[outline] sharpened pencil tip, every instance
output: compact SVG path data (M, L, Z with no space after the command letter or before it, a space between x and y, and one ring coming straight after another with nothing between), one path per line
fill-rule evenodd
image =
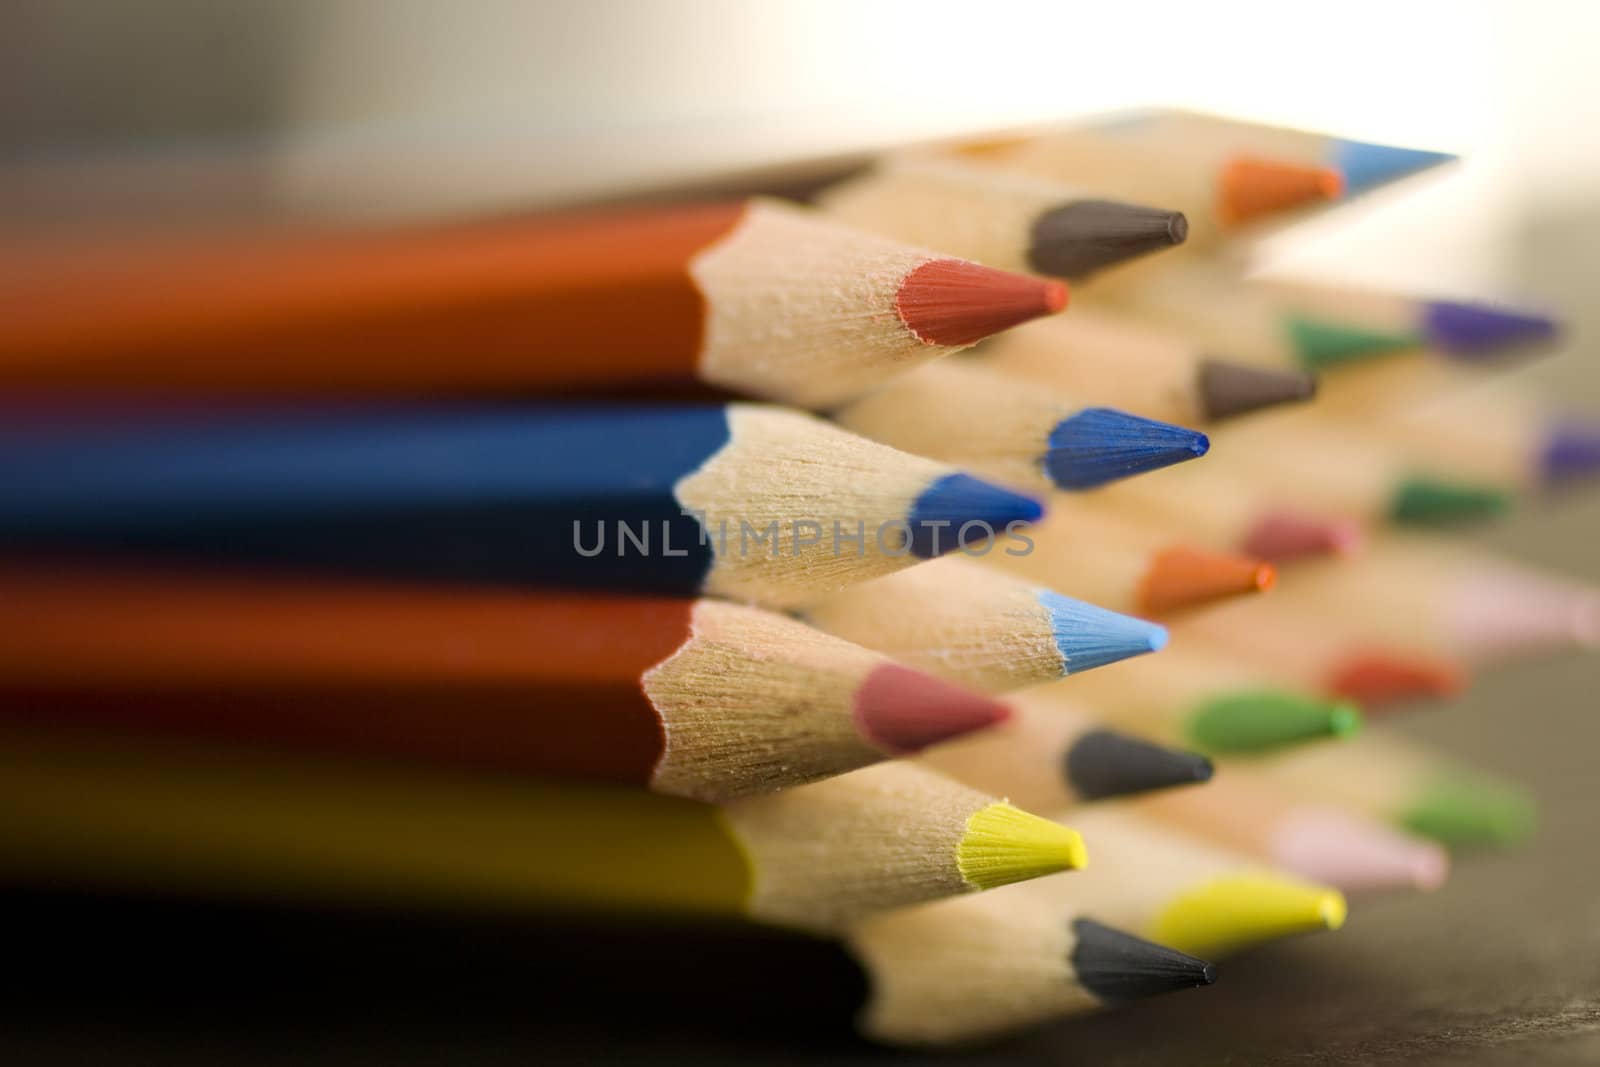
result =
M959 259L935 258L920 264L900 282L895 309L908 329L925 343L960 348L1027 321L1063 310L1069 300L1066 283L1002 271Z
M1044 464L1047 475L1058 488L1073 490L1091 489L1126 478L1197 458L1210 450L1209 438L1202 432L1108 408L1087 408L1059 422L1050 434Z
M1545 486L1559 486L1600 474L1600 421L1575 419L1560 420L1546 430L1539 458L1539 473Z
M1218 175L1217 206L1220 222L1229 226L1243 224L1317 202L1337 199L1343 191L1343 180L1338 172L1327 167L1296 164L1281 160L1240 157L1226 163Z
M854 714L858 730L872 744L891 755L904 755L1001 723L1011 716L1007 705L923 673L887 662L871 671L854 692Z
M1149 930L1154 940L1197 955L1212 956L1238 951L1264 942L1299 933L1339 929L1347 917L1347 905L1342 895L1335 889L1266 872L1254 872L1221 877L1205 882L1168 903Z
M1328 160L1342 174L1347 197L1366 192L1376 187L1443 164L1455 161L1457 157L1451 154L1341 139L1336 139Z
M1049 616L1055 644L1061 655L1065 673L1072 674L1117 662L1135 656L1158 650L1166 645L1167 633L1164 627L1146 620L1112 611L1046 590L1038 592L1038 600Z
M1429 341L1445 354L1467 359L1495 355L1526 345L1551 343L1559 337L1557 321L1543 315L1488 306L1447 301L1429 301L1423 308L1424 329Z
M1306 401L1315 396L1318 384L1315 375L1302 371L1249 366L1215 359L1206 359L1201 364L1196 379L1204 415L1207 419L1220 420L1283 404Z
M1288 338L1301 364L1306 370L1314 372L1418 348L1426 342L1424 337L1414 334L1378 331L1351 324L1291 314L1285 324Z
M1186 546L1177 546L1157 552L1140 582L1138 601L1142 611L1154 614L1190 607L1233 596L1266 591L1276 582L1276 571L1270 564L1252 557L1210 552Z
M1318 738L1352 735L1359 730L1362 719L1359 709L1350 703L1283 690L1266 689L1230 692L1204 701L1188 715L1184 729L1187 739L1201 749L1214 752L1237 753L1261 752Z
M1243 552L1277 563L1318 556L1352 556L1364 548L1366 539L1365 530L1358 521L1343 519L1323 519L1287 512L1276 512L1265 515L1252 526L1238 546Z
M1183 213L1106 200L1081 200L1047 211L1037 218L1031 232L1028 260L1030 268L1039 274L1077 280L1100 270L1182 242L1187 237L1187 221Z
M1527 793L1513 784L1484 775L1445 770L1437 774L1422 786L1409 805L1400 812L1397 821L1407 831L1438 842L1449 848L1465 848L1479 846L1503 847L1515 844L1530 834L1535 823L1535 804Z
M964 547L975 548L991 535L1004 534L1010 525L1037 522L1044 514L1043 505L1035 499L961 473L955 473L936 479L914 502L906 519L909 529L908 551L918 559L929 559Z
M1306 805L1286 811L1270 843L1271 856L1277 864L1293 874L1352 892L1402 889L1431 890L1440 887L1448 877L1449 855L1438 844L1393 829L1386 825L1336 808Z
M1082 735L1065 754L1063 769L1069 786L1085 801L1141 793L1175 786L1200 783L1210 780L1214 771L1211 761L1199 754L1170 748L1113 730L1096 728Z
M1023 811L1005 802L995 802L976 812L969 820L957 850L958 867L965 881L976 889L989 889L1066 870L1084 868L1088 861L1084 843L1077 831Z
M1072 926L1075 942L1071 958L1072 967L1082 987L1102 1001L1126 1001L1212 984L1215 980L1215 968L1208 962L1087 919L1076 919Z
M1485 519L1501 515L1509 508L1511 501L1508 493L1493 486L1453 483L1427 477L1413 477L1405 480L1396 488L1390 502L1389 517L1394 522L1411 525L1441 525L1464 521Z
M1465 687L1466 673L1463 667L1451 661L1378 651L1351 656L1331 671L1324 683L1327 691L1354 701L1369 710L1387 704L1417 699L1449 696L1460 692Z

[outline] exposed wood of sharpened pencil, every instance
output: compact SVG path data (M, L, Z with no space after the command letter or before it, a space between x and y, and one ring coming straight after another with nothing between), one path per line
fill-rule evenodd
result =
M1324 133L1248 121L1187 110L1164 108L1112 115L1093 126L1099 133L1155 149L1170 146L1206 144L1236 152L1328 167L1340 173L1345 198L1363 194L1385 184L1454 161L1455 156L1445 153L1357 141Z
M514 1015L521 1023L611 1026L622 1003L635 1026L675 1025L715 1004L719 1027L763 1036L846 1033L853 1024L873 1040L930 1046L997 1036L1028 1025L1212 982L1210 965L1082 918L1067 902L1041 909L962 908L925 916L909 908L859 923L837 940L735 920L625 916L532 915L507 910L463 915L427 909L305 908L271 902L243 903L10 890L0 900L29 921L12 933L7 949L30 981L13 994L13 1011L66 999L101 1003L100 1022L186 1014L279 1026L284 1018L319 1017L332 999L342 1019L405 1020L413 1014L469 1027ZM529 967L562 977L528 997ZM148 982L148 959L161 957L174 980ZM100 956L94 968L80 966L84 954Z
M270 753L34 732L8 731L0 762L0 867L11 882L337 902L738 915L801 928L834 929L874 912L1084 865L1084 849L1076 832L909 765L889 763L830 780L719 807L637 791L594 786L560 786L298 759Z
M1532 797L1518 785L1484 772L1463 766L1391 733L1373 733L1341 746L1310 747L1251 764L1285 793L1314 801L1336 804L1453 848L1513 845L1532 832L1536 812Z
M1277 577L1272 565L1254 558L1199 549L1152 528L1059 493L1051 496L1051 520L1023 534L1024 544L990 551L980 558L1019 577L1103 607L1144 617L1161 615L1231 597L1259 593L1271 588Z
M1245 766L1234 765L1201 790L1177 791L1141 798L1129 805L1133 812L1271 864L1291 874L1353 893L1386 890L1432 890L1441 886L1449 873L1449 856L1438 844L1413 836L1370 817L1337 805L1305 800Z
M1007 484L1033 489L1089 490L1201 457L1210 446L1202 432L1101 406L1089 405L1063 394L954 360L913 370L835 412L834 419L849 430L908 452L951 463Z
M818 203L832 216L865 230L1007 270L1078 280L1116 264L1181 244L1187 236L1187 222L1181 212L1083 193L1069 186L949 159L917 160L888 160L870 172L824 190Z
M1079 803L1203 783L1211 778L1212 764L1205 756L1168 747L1103 726L1092 713L1093 706L1039 699L1022 693L1011 700L1012 714L1005 724L976 737L934 747L918 758L922 764L975 788L1000 793L1029 811L1054 811Z
M0 436L0 543L248 562L339 573L672 594L712 593L785 607L956 548L963 527L971 544L1040 515L1039 503L939 464L873 443L812 417L772 406L710 406L525 408L262 412L227 420L157 416L78 433L28 426Z
M1035 586L955 555L843 590L806 607L805 620L834 635L887 654L897 662L988 692L1004 692L1073 674L1160 649L1167 641L1164 627Z
M802 209L770 200L503 220L405 231L230 238L191 246L64 250L46 256L26 247L0 257L0 275L12 310L0 323L0 381L12 385L105 385L408 393L531 391L705 385L803 405L839 402L904 369L1066 304L1063 284L1013 275L855 231Z
M97 569L75 570L21 563L0 567L0 717L44 722L83 720L125 730L156 730L304 748L645 786L658 792L720 801L813 781L924 747L1004 719L1006 707L770 612L716 601L605 597Z
M1336 889L1283 875L1250 858L1187 836L1127 811L1124 803L1074 809L1071 819L1095 840L1095 864L1069 878L1044 878L995 892L993 906L1029 908L1065 900L1101 921L1182 951L1213 959L1269 941L1292 935L1340 928L1346 916L1345 900ZM929 912L955 903L927 904Z
M1316 392L1317 380L1306 372L1230 362L1224 354L1203 352L1178 335L1151 329L1138 321L1096 307L1074 309L1074 314L1030 324L991 339L973 353L972 359L991 369L1100 404L1183 425L1198 425L1246 414L1267 407L1309 400Z
M1362 714L1347 698L1328 693L1278 667L1273 659L1247 660L1187 638L1143 664L1110 669L1071 685L1050 685L1018 695L1031 705L1091 709L1109 724L1167 742L1215 753L1266 751L1286 746L1346 736L1360 728ZM1180 628L1180 636L1188 638L1188 628Z
M1232 152L1219 145L1194 143L1153 148L1129 143L1087 126L1053 128L955 145L948 153L962 159L1184 213L1188 225L1186 245L1191 252L1211 248L1252 225L1328 204L1342 192L1340 175L1326 167L1254 154ZM1116 271L1111 278L1119 281L1126 271Z

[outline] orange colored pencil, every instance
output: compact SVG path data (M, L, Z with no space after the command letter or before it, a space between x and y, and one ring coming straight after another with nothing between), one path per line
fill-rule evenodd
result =
M803 208L759 200L506 220L402 231L235 237L185 245L82 250L0 249L0 286L8 311L0 320L0 383L14 386L99 385L408 392L554 391L704 385L813 407L848 399L915 362L967 346L999 330L1066 306L1065 284L1011 274L855 231Z

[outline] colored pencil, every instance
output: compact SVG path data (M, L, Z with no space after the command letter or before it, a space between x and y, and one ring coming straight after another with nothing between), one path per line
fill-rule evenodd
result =
M915 568L853 586L806 607L804 619L830 634L886 654L899 663L988 692L1004 692L1082 672L1163 648L1167 632L1159 625L1069 598L960 557L946 557Z
M1472 394L1450 396L1437 402L1387 414L1380 427L1383 438L1419 467L1443 469L1490 484L1526 491L1562 488L1600 474L1600 418L1557 413L1531 395L1498 386Z
M1359 141L1318 132L1247 121L1180 109L1159 108L1116 114L1095 125L1096 132L1154 149L1201 142L1242 154L1258 155L1330 168L1340 175L1345 197L1359 196L1385 184L1455 161L1458 157L1448 153Z
M911 371L834 413L835 420L849 430L908 452L957 465L1003 483L1035 490L1087 490L1203 456L1210 446L1205 433L1100 406L1089 406L1071 396L953 360Z
M1006 270L1077 280L1114 265L1184 243L1189 225L1181 212L1104 198L1055 182L949 159L886 161L869 172L823 190L818 205L831 216L864 230Z
M1302 503L1294 507L1285 506L1281 498L1256 482L1247 463L1233 463L1235 450L1230 447L1210 464L1183 472L1153 473L1149 478L1108 488L1096 496L1096 505L1126 520L1163 529L1181 528L1187 541L1213 551L1242 553L1281 565L1310 557L1348 557L1363 552L1368 533L1367 524L1356 518ZM1301 423L1284 424L1285 432L1292 433Z
M873 995L858 1019L868 1036L898 1044L925 1045L997 1035L1018 1028L1119 1002L1213 983L1215 970L1204 961L1082 916L1067 896L1026 908L985 894L872 916L851 928L848 945L874 976Z
M869 913L1082 866L1086 858L1079 834L911 765L888 763L822 782L721 806L603 786L545 784L302 759L269 753L60 734L8 732L0 761L0 866L10 883L247 894L313 901L536 908L554 907L734 916L811 929L837 928Z
M1269 604L1260 612L1236 612L1231 605L1220 605L1202 614L1173 624L1172 639L1178 647L1194 646L1205 655L1246 667L1257 675L1302 692L1342 698L1359 703L1367 713L1458 694L1469 682L1469 667L1459 659L1389 644L1336 626L1315 612L1273 610Z
M1249 557L1208 551L1176 540L1159 531L1060 493L1051 497L1052 520L1011 539L1016 543L987 552L980 558L1019 577L1106 608L1143 617L1161 615L1227 598L1266 591L1276 580L1272 565Z
M1182 641L1140 667L1108 670L1099 677L1081 679L1070 685L1053 685L1024 694L1029 701L1089 707L1108 723L1153 738L1214 753L1254 753L1326 738L1345 737L1361 729L1362 712L1347 699L1321 692L1275 673L1270 660L1259 666L1220 654L1197 641Z
M1249 614L1223 610L1201 621L1200 628L1239 647L1253 647L1256 632L1266 629L1320 628L1324 642L1379 646L1419 655L1453 658L1480 665L1543 653L1600 647L1600 589L1463 546L1414 537L1388 539L1359 560L1340 565L1320 562L1299 569L1270 603ZM1300 628L1284 619L1305 620Z
M1444 468L1423 468L1363 428L1321 419L1282 420L1280 413L1267 413L1248 424L1234 425L1218 440L1226 459L1213 461L1289 511L1351 518L1367 525L1390 523L1414 526L1442 525L1494 517L1511 507L1512 497L1499 485L1456 476Z
M722 801L811 781L925 747L1005 719L1006 707L771 612L712 600L603 597L110 570L66 570L33 564L0 565L0 715L48 721L79 719L123 728L148 729L635 785L670 794Z
M1075 309L1073 314L1032 323L993 338L974 351L970 360L1011 376L1145 416L1185 425L1198 425L1227 419L1276 405L1306 401L1315 395L1318 381L1307 372L1233 362L1199 350L1178 335L1151 329L1140 322L1104 308Z
M1069 900L1086 915L1133 934L1210 960L1269 941L1301 933L1340 928L1346 916L1346 903L1338 890L1284 875L1242 855L1196 839L1129 812L1123 802L1074 811L1073 819L1095 843L1095 863L1070 879L1047 878L994 893L993 907L1029 907L1034 901Z
M97 433L0 435L0 541L190 555L359 573L679 594L707 592L779 606L791 605L986 537L1040 516L1037 502L785 409L737 404L725 407L571 408L326 412L116 425Z
M29 918L8 937L10 959L28 981L12 993L11 1008L26 1013L35 1002L96 1002L98 1021L183 1016L259 1021L281 1034L287 1020L321 1019L332 1003L342 1023L375 1021L404 1033L407 1022L447 1018L458 1028L515 1018L518 1025L614 1026L620 1011L642 1032L694 1022L775 1042L787 1035L848 1039L852 1025L866 1038L891 1044L936 1045L996 1037L1021 1027L1213 982L1211 965L1084 918L1066 900L1027 910L981 907L982 894L960 909L904 909L861 921L836 939L724 920L529 915L289 907L278 904L10 892L0 902ZM147 960L162 958L174 981L149 982ZM530 997L530 972L561 976ZM104 956L93 969L81 966L84 956Z
M1335 804L1453 848L1512 845L1526 837L1533 828L1535 813L1532 798L1514 783L1459 765L1394 735L1373 733L1341 746L1310 747L1251 764L1286 793ZM1095 838L1098 862L1100 840Z
M1195 143L1155 147L1138 145L1087 126L1031 131L1009 138L992 138L955 145L947 153L957 158L1062 183L1093 192L1182 212L1187 222L1187 245L1194 250L1207 248L1253 224L1335 200L1343 193L1340 174L1325 166L1230 151L1219 145Z
M117 385L405 393L539 391L701 385L808 406L841 402L920 360L937 357L1027 319L1061 310L1068 297L1063 283L1013 275L855 231L800 207L762 200L514 219L402 231L238 238L175 248L94 249L89 256L14 254L0 268L11 292L11 310L0 324L0 380L8 384Z
M1329 373L1372 360L1442 361L1457 365L1483 364L1549 345L1558 338L1558 326L1551 318L1526 310L1414 297L1378 290L1320 284L1242 280L1206 264L1188 261L1165 264L1160 270L1140 272L1138 286L1124 286L1105 294L1119 311L1179 333L1196 345L1227 354L1230 360Z
M1130 811L1267 863L1296 876L1331 885L1347 893L1393 890L1431 890L1442 886L1449 873L1449 856L1439 845L1338 806L1304 801L1246 766L1232 766L1202 789L1170 791L1132 801Z
M1101 725L1089 709L1093 707L1022 695L1015 698L1007 723L976 737L934 747L918 757L921 764L974 788L1003 795L1028 811L1055 811L1076 804L1209 781L1213 772L1210 760L1198 754L1171 748Z

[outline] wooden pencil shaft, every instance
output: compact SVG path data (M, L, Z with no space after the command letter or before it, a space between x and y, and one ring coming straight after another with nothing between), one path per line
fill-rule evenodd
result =
M1001 328L1065 305L1064 288L987 270L849 230L797 208L761 200L515 220L397 233L227 240L203 247L94 250L88 257L32 255L21 249L0 262L0 275L15 291L17 313L0 325L0 380L14 385L113 384L184 388L311 389L397 393L537 391L700 384L811 405L837 402L882 380L913 360L935 357ZM944 300L925 307L928 287L947 284Z
M972 889L958 869L956 851L970 816L994 801L910 766L891 766L721 808L629 790L547 785L439 775L117 739L8 730L0 781L0 866L14 883L74 884L91 888L178 891L333 902L461 907L621 909L626 911L748 916L811 929L836 927L874 911Z
M283 567L460 581L591 587L646 593L714 592L785 606L955 547L959 530L973 520L997 532L1039 513L1037 503L787 409L739 406L602 407L261 414L220 423L196 418L155 418L80 435L30 428L0 441L0 512L8 544L249 561ZM936 547L923 523L937 517L952 528Z

